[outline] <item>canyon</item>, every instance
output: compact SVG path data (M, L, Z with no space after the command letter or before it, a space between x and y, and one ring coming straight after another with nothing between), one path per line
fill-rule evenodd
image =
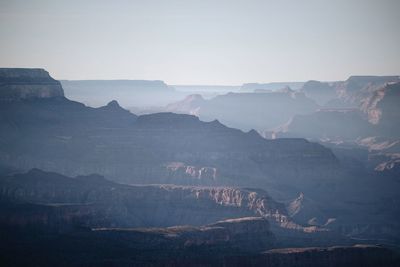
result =
M191 265L204 259L204 266L217 266L241 264L252 266L294 264L294 259L301 259L298 266L305 266L310 258L326 267L325 257L336 257L338 264L345 260L352 266L364 259L386 266L394 265L398 258L391 246L400 240L398 217L400 200L397 170L397 129L392 123L398 119L396 102L398 83L385 83L393 78L370 79L351 78L345 83L332 83L324 87L334 86L344 96L341 102L362 105L356 110L319 110L316 102L329 101L325 98L316 99L314 88L321 83L304 84L299 92L288 88L271 92L259 87L255 93L230 93L207 100L201 96L190 96L185 101L169 104L163 112L140 115L133 114L114 100L98 107L91 107L67 98L60 83L42 69L0 69L0 213L1 235L7 240L12 240L12 246L1 245L3 251L0 256L12 265L23 265L25 249L38 252L33 261L43 266L45 252L56 243L65 251L66 264L86 264L74 256L74 245L89 255L86 261L95 265L109 262L117 265L160 266L167 263L171 266ZM260 128L266 120L272 126L288 122L274 130L275 139L266 139L266 133L252 129L255 121L249 122L245 131L229 127L224 123L247 122L246 117L259 116ZM164 83L151 81L142 83L166 90L170 90ZM224 107L222 120L214 118L215 107ZM336 126L345 123L350 130L344 135ZM333 141L357 142L351 149L344 143ZM392 162L382 165L382 157L390 157ZM378 171L367 163L373 161L382 171ZM293 107L285 113L279 110L289 105ZM275 122L274 112L283 113ZM361 95L357 90L369 91ZM110 251L110 243L117 248ZM173 260L183 256L182 262Z

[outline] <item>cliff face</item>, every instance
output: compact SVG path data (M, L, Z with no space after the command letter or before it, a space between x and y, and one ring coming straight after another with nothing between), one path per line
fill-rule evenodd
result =
M308 97L315 100L319 105L324 105L336 97L336 92L335 88L333 84L327 83L312 80L307 82L302 86L301 91Z
M187 187L168 185L130 186L117 184L95 175L83 177L71 178L53 173L48 173L32 169L29 173L0 178L0 198L4 203L15 202L21 202L44 206L33 206L31 211L12 212L5 203L2 210L1 223L24 224L35 224L48 222L51 227L51 222L64 221L74 221L90 227L154 227L178 225L199 225L211 223L222 219L242 217L255 215L270 219L277 223L289 221L284 205L275 201L263 190L257 190L223 187ZM37 211L36 216L29 216L33 211Z
M24 170L35 168L58 172L72 176L83 174L99 173L115 180L130 183L172 183L188 185L222 185L265 186L267 182L291 183L302 186L301 178L317 178L331 169L333 174L338 167L335 156L326 148L300 139L267 141L253 131L246 133L224 126L218 121L204 122L193 116L164 113L146 115L138 117L121 108L116 101L112 101L106 106L98 108L90 108L63 97L22 99L18 101L5 101L0 107L0 137L5 141L0 144L0 160L4 164ZM257 105L264 105L265 101L274 102L283 99L293 103L302 102L305 97L290 91L271 94L256 94L256 98L251 94L229 94L215 100L214 107L227 102L235 109L242 106L243 98L249 107L255 99ZM53 80L42 70L34 71L30 70L13 72L9 70L3 70L13 82L24 84L28 78L46 83ZM3 92L13 92L4 88ZM160 87L161 82L155 82Z
M398 83L394 83L388 84L375 91L369 98L365 99L361 108L368 116L369 122L380 127L382 131L387 132L386 136L391 134L396 137L400 134L400 130L397 122L400 121L400 109L399 105L400 101L400 82Z
M0 100L14 100L36 98L43 98L62 97L64 96L64 92L59 82L50 77L49 73L43 69L26 69L0 68Z
M388 83L393 83L400 82L400 76L350 76L346 81L329 82L309 81L304 84L300 91L304 92L307 96L317 101L318 103L328 107L335 108L351 107L356 108L360 107L366 99Z
M64 99L40 99L36 101L23 101L8 103L0 106L0 135L6 142L0 144L0 158L3 163L24 170L35 168L58 172L72 176L83 174L99 173L117 181L129 183L171 183L187 185L212 185L265 186L269 182L290 183L294 185L304 186L303 178L311 182L331 170L332 175L339 169L338 163L331 151L320 145L300 139L266 140L253 131L246 133L225 126L217 121L203 122L196 117L188 115L168 113L145 115L137 117L112 103L105 107L95 109L86 107L81 104Z
M191 257L191 250L210 257L258 252L280 245L286 244L288 238L293 242L302 245L334 243L338 240L336 234L328 233L326 229L306 228L294 223L287 215L284 205L275 201L263 190L221 187L188 187L168 185L123 185L108 181L97 175L70 178L57 174L33 170L28 173L4 177L0 177L0 229L7 229L7 236L23 231L23 240L32 236L34 240L22 241L22 247L31 242L44 242L41 247L49 246L48 239L40 240L35 234L44 232L56 237L57 242L63 242L71 238L86 248L94 242L104 242L108 248L114 244L118 247L124 247L146 257L163 254L179 253ZM20 238L12 238L18 244Z
M331 143L347 143L354 147L359 146L364 147L368 149L368 158L363 163L370 169L384 173L388 176L396 177L399 167L399 156L400 150L398 145L396 145L399 141L400 127L398 122L400 121L400 84L398 76L370 77L358 77L354 76L349 78L346 82L340 83L336 83L336 87L337 92L341 92L340 98L343 103L350 103L355 108L326 108L310 114L294 116L289 122L278 129L275 135L279 137L299 137ZM318 83L314 83L318 90L324 91L321 84L318 88Z
M193 94L195 95L190 95L188 96L184 99L180 101L167 105L165 109L168 112L181 113L199 116L200 109L202 105L206 103L207 99L206 101L202 96L198 94Z
M400 82L400 76L351 76L345 81L337 84L337 92L340 98L341 98L346 102L351 103L359 107L365 99L388 83L393 83Z
M71 201L78 204L77 213L100 214L95 218L104 218L104 225L140 225L169 226L180 222L197 223L209 223L214 220L232 217L258 215L273 218L287 227L296 229L298 225L292 225L283 219L281 210L276 217L273 210L257 190L238 190L230 187L254 187L266 189L275 199L291 199L300 192L324 208L322 218L343 218L342 223L357 224L368 222L374 217L377 224L386 223L386 214L395 214L390 203L398 198L392 194L399 186L388 182L382 190L370 190L383 187L362 172L354 175L348 173L329 148L301 139L287 139L265 140L254 131L246 132L224 126L218 121L204 122L193 116L181 114L165 113L146 115L138 117L121 108L116 101L111 101L106 107L90 108L64 98L46 98L24 99L17 101L5 101L0 107L0 163L21 170L38 168L71 176L99 173L114 181L127 183L156 184L163 183L196 186L190 190L183 187L136 187L113 195L108 187L94 191L104 199L119 204L103 209L97 204L92 208L78 208L83 202L85 206L98 198L90 189L82 193L68 193L70 197L62 198L66 193L62 190L48 203ZM210 196L201 200L204 210L191 202L196 194ZM300 96L291 91L276 93L285 99ZM303 218L305 222L316 216L312 207ZM167 205L184 207L185 212L176 213ZM53 195L52 190L42 193L38 188L36 196ZM250 99L267 93L242 95ZM197 186L214 186L219 189L201 189ZM140 198L133 196L132 190L148 202L141 202ZM6 192L12 195L19 192L18 188ZM146 221L154 211L158 215L153 219ZM174 192L175 197L164 192ZM240 107L240 101L236 101L236 107ZM188 199L189 206L182 205ZM29 191L22 194L29 197ZM372 214L365 219L364 214ZM214 210L211 214L206 209ZM100 222L96 220L93 225ZM392 217L387 221L392 222Z

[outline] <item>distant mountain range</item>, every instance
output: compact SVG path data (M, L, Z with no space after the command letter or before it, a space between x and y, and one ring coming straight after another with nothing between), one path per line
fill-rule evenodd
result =
M102 106L112 100L116 100L121 103L124 107L129 107L136 106L140 107L165 105L170 102L174 101L185 96L186 95L176 91L162 81L134 80L62 80L61 83L68 98L82 102L93 107L97 107Z
M196 115L202 120L209 121L216 119L229 126L245 130L255 129L266 138L287 137L299 137L329 145L341 143L341 148L347 144L358 149L366 149L367 157L360 162L377 171L398 174L400 158L400 150L396 150L394 145L390 151L372 149L377 147L378 143L397 143L400 133L399 90L400 80L399 76L351 76L345 81L328 82L310 81L306 82L296 91L288 87L284 88L271 90L261 84L256 84L252 93L230 93L216 96L210 99L204 99L200 94L187 96L184 100L169 104L165 107L146 111L145 113L164 111ZM280 87L286 84L277 83ZM377 144L374 140L380 140Z
M241 92L245 92L249 93L253 92L257 90L267 90L274 91L279 90L286 87L289 87L295 90L299 89L303 86L304 82L273 82L269 83L246 83L242 85L239 91Z
M400 131L400 104L400 76L352 76L348 80L331 84L315 82L306 83L302 89L306 94L319 100L324 99L326 105L314 113L306 114L298 114L285 124L274 131L273 135L280 137L300 137L330 145L337 144L343 147L356 147L367 150L368 156L361 163L376 171L390 173L398 177L400 167L400 151L396 145L399 141Z
M217 119L228 126L238 128L247 131L253 129L259 130L272 129L285 123L292 117L297 114L305 114L310 113L318 109L318 105L311 99L306 97L303 93L297 92L290 89L286 90L279 90L272 92L242 93L229 93L224 95L220 95L208 100L203 99L200 95L192 95L179 102L170 104L163 110L171 112L197 115L201 119L207 121Z

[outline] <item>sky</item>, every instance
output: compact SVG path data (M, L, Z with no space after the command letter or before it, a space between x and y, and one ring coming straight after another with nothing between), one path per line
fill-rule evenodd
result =
M169 84L197 84L238 85L249 82L304 81L312 79L326 81L343 80L352 75L400 75L400 0L291 0L262 1L250 0L211 0L187 1L171 0L114 1L0 0L0 67L21 67L46 68L55 79L136 79L163 80Z

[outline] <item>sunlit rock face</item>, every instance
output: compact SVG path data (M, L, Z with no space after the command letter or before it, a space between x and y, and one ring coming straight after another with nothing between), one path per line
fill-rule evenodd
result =
M106 228L115 227L119 228L146 227L168 227L176 225L203 225L226 219L258 216L263 219L258 220L249 227L248 220L233 220L214 226L229 228L229 232L244 237L246 232L253 234L269 231L269 227L263 220L269 220L273 227L273 232L277 234L278 241L282 243L290 236L291 240L297 240L302 244L304 238L308 238L309 242L333 242L338 238L326 229L315 227L303 227L291 219L286 210L285 205L276 201L264 190L247 188L223 187L204 187L165 185L123 185L109 181L98 175L82 176L71 178L54 173L49 173L34 169L27 173L0 177L0 225L8 226L35 227L52 229L58 232L67 231L76 226L92 228Z
M369 122L374 125L380 128L385 132L387 136L395 136L397 137L400 133L400 129L398 123L400 120L400 82L395 83L390 83L373 92L370 97L366 98L363 102L361 109L367 114Z
M59 81L53 79L45 69L28 69L0 68L0 100L15 100L37 98L42 98L63 97L64 93Z
M336 88L338 96L346 102L354 105L358 107L363 103L363 101L376 91L383 87L388 83L395 83L400 82L400 76L351 76L345 81L337 84Z
M300 90L305 93L307 97L314 99L318 103L323 106L331 108L358 108L372 95L381 88L385 86L389 83L396 83L400 82L400 76L350 76L347 80L343 81L328 82L312 81L306 82Z
M123 185L111 182L98 175L82 176L71 178L54 173L48 173L35 169L25 174L0 177L0 201L32 203L32 211L37 211L37 216L24 216L23 212L5 216L1 216L1 222L12 221L23 224L31 220L32 223L43 222L47 216L55 221L85 221L84 225L92 227L137 227L185 225L199 225L211 223L222 219L252 216L260 216L279 223L289 221L286 210L284 205L275 201L263 190L226 187L199 187L168 185Z

